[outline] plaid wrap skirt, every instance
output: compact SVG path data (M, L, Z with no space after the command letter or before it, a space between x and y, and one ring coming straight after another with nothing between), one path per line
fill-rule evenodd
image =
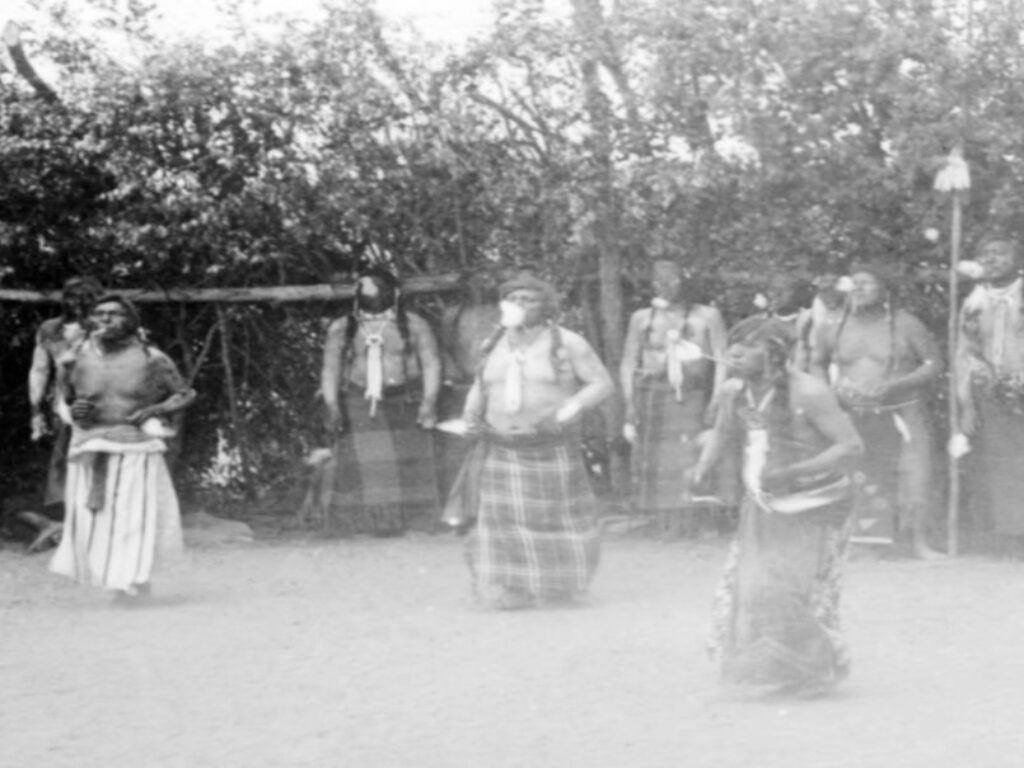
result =
M600 545L596 517L596 503L581 456L578 440L534 437L507 441L492 435L488 439L479 477L479 497L476 526L467 542L467 557L477 593L497 586L537 598L564 598L585 592L599 563Z

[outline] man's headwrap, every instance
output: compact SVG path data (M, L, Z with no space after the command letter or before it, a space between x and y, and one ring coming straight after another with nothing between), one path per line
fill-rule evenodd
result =
M810 306L814 297L814 284L809 280L801 275L789 273L781 273L773 276L768 282L766 288L769 295L773 301L778 301L781 296L787 299L784 305L771 307L776 311L792 312Z
M62 313L66 321L76 320L84 323L85 316L94 304L95 300L104 292L100 283L94 278L86 276L77 276L67 279L63 285L61 300L63 309Z
M764 343L768 350L770 364L776 368L784 367L796 342L795 332L791 324L772 318L755 316L740 321L728 331L728 344L751 344Z
M656 258L651 263L651 274L655 279L662 274L667 273L677 276L682 277L683 273L682 267L677 261L667 258Z
M1019 262L1024 254L1020 241L1012 235L1000 230L986 234L979 239L973 250L974 253L980 254L985 247L994 243L1004 243L1008 245L1012 248L1015 259Z
M500 299L505 299L509 294L517 290L525 290L537 292L540 296L544 307L544 317L553 318L558 314L559 306L559 294L553 285L529 273L522 273L502 283L499 288Z
M63 295L65 298L70 294L90 294L95 297L100 295L104 291L99 281L90 276L78 276L67 279L63 285Z
M111 293L100 297L92 306L93 308L101 304L108 303L118 303L124 308L128 321L129 331L133 333L138 332L141 326L141 316L135 303L123 295L115 293Z
M877 260L866 260L851 264L847 274L852 275L859 273L867 273L873 275L879 282L885 292L889 295L895 294L900 287L901 275L898 267L890 263Z

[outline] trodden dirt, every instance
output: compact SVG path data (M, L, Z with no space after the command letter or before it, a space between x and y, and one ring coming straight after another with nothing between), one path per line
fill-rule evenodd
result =
M500 614L479 609L470 600L460 538L411 534L401 539L259 541L234 548L192 550L188 562L155 583L157 596L147 608L116 608L108 595L60 580L46 572L47 554L29 556L14 548L0 552L0 690L0 765L39 768L290 767L413 768L600 766L612 768L841 768L1021 768L1024 760L1024 562L972 557L936 563L855 559L848 565L844 617L854 656L854 675L836 695L815 701L742 696L720 687L702 653L708 610L726 542L608 537L589 607Z

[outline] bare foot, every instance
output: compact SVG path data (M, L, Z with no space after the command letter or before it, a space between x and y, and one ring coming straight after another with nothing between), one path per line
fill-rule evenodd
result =
M484 605L489 608L504 611L522 610L533 606L535 602L533 596L519 590L497 586L489 586L480 590L479 595Z

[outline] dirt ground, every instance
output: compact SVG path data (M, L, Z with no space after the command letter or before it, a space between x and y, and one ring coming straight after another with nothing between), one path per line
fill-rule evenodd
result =
M217 766L221 767L482 768L567 766L737 768L1021 768L1024 760L1024 562L971 557L938 563L857 558L848 565L844 617L854 656L854 675L835 696L813 701L738 695L719 686L702 650L710 599L725 550L725 540L664 542L633 536L608 536L590 607L515 613L481 611L469 598L461 538L412 534L399 540L260 540L248 546L190 551L188 562L156 583L158 596L148 608L116 608L107 595L60 580L46 572L47 556L0 550L0 690L0 765L51 768Z

